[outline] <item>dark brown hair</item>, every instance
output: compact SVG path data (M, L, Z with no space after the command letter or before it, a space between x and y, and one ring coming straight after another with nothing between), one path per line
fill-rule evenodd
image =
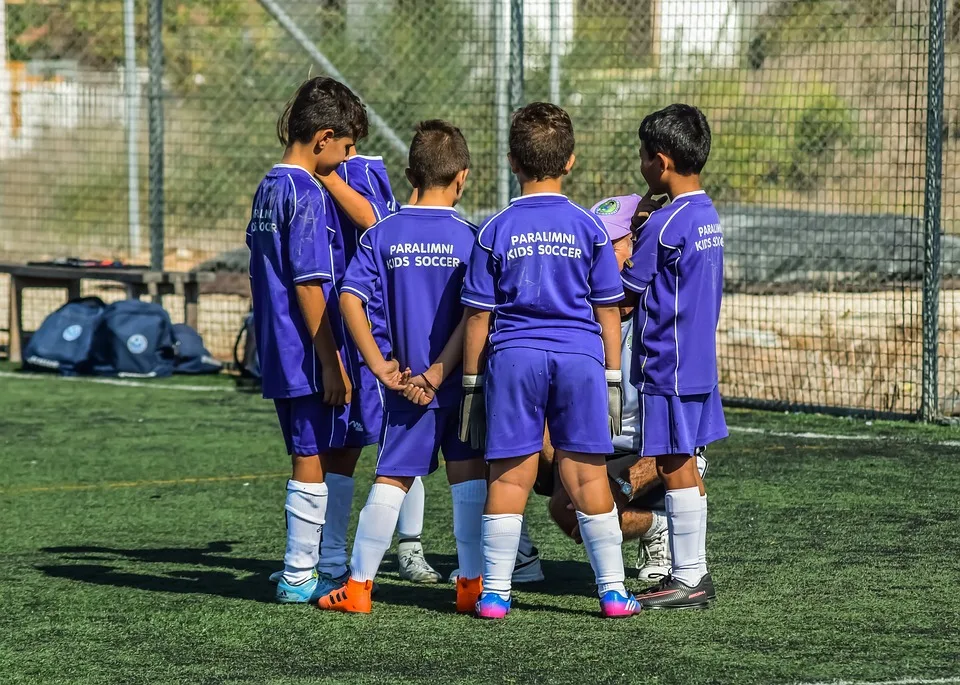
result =
M573 153L575 144L573 125L567 112L560 107L551 103L535 102L519 109L514 113L509 136L510 155L514 163L529 178L539 181L550 178L556 178L563 175L570 157Z
M416 128L414 137L409 150L408 164L412 183L421 190L437 187L448 187L460 172L470 167L470 155L466 140L459 128L444 120L434 119L420 122Z
M321 130L331 129L335 138L351 136L355 142L367 137L368 121L365 107L357 96L342 83L328 77L315 77L303 83L289 102L278 120L277 133L280 142L287 147L295 142L306 144Z

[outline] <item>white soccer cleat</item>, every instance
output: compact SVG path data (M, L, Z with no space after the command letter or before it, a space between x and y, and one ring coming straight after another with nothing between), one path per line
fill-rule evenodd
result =
M637 564L639 579L652 583L658 582L670 574L672 563L669 541L669 531L665 528L660 532L648 538L640 537L639 554Z
M538 551L536 547L531 547L529 554L518 550L518 553L512 578L512 583L517 584L531 583L543 581L545 577L543 573L541 562ZM455 584L459 576L460 569L456 568L449 576L449 582Z
M423 550L420 541L414 542L399 542L398 547L398 556L399 574L402 579L415 583L432 584L440 582L442 577L427 561L423 555Z

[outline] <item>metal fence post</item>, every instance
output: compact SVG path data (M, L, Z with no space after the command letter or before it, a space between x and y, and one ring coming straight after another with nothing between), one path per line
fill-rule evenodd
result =
M509 18L510 34L509 85L509 104L510 112L514 111L524 103L524 23L523 0L510 0L510 14ZM516 176L511 174L510 179L510 193L512 197L520 196L520 186Z
M921 419L927 421L936 418L939 412L938 356L941 243L941 214L944 89L944 0L930 0L928 44L928 72L924 214L924 256L922 330L922 368Z
M149 72L149 197L151 269L162 270L164 265L164 142L163 81L164 60L162 36L163 12L163 0L149 0L148 19L149 48L148 52Z
M560 45L560 11L559 4L560 0L549 0L550 4L549 59L549 84L550 102L561 106Z
M127 135L128 197L128 216L129 252L132 260L137 260L140 250L140 204L138 159L140 100L140 86L136 65L136 43L135 0L124 0L124 30L125 60L124 79L125 111Z
M494 33L493 73L494 83L494 111L496 136L495 151L495 167L498 171L497 176L497 205L504 208L511 198L511 172L507 165L509 121L510 117L510 83L511 33L510 29L511 5L512 0L494 0L493 7Z

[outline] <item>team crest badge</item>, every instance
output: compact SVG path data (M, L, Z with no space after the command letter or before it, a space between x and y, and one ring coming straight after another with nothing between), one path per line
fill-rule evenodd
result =
M147 349L148 342L145 336L141 334L134 334L128 338L126 345L127 349L133 354L140 355Z
M615 199L611 199L599 205L595 211L596 215L607 216L615 214L620 210L620 201Z
M74 324L65 328L62 334L63 341L72 342L76 340L81 336L83 330L81 325Z

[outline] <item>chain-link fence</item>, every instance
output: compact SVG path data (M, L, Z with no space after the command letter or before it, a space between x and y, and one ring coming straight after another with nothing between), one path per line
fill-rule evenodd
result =
M163 264L166 269L216 268L219 278L200 299L200 328L215 353L227 357L248 302L243 239L253 189L281 152L274 134L276 117L297 84L309 75L328 74L345 81L361 95L374 115L371 137L360 144L360 153L383 156L400 200L410 193L402 172L413 125L422 118L445 117L463 128L475 165L462 210L476 221L503 205L516 189L504 159L510 110L538 98L557 102L570 111L577 131L577 164L566 191L585 206L609 195L644 191L637 160L637 127L645 113L674 101L702 107L713 127L713 150L704 179L724 221L728 287L719 334L722 389L728 399L782 407L830 408L916 416L922 412L960 415L960 216L957 175L960 105L957 79L960 1L947 0L946 20L933 25L946 36L943 126L928 127L928 103L938 112L936 71L928 84L931 18L945 0L156 0L0 0L6 40L0 60L0 257L7 262L71 256ZM925 215L942 235L941 285L930 275L934 233L925 229ZM927 187L928 150L943 153L942 187ZM58 303L27 294L28 324L35 324ZM939 331L930 316L939 291ZM110 297L106 283L88 287Z

